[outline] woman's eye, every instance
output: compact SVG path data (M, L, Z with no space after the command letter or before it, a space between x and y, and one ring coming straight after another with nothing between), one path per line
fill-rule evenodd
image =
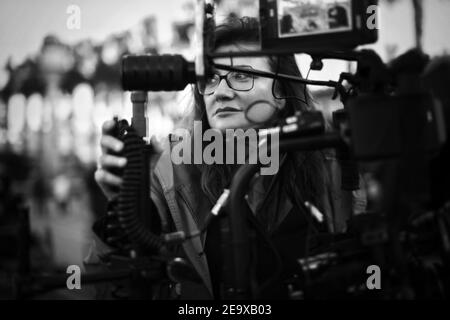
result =
M245 81L250 79L251 77L250 75L243 73L233 73L232 78L239 81Z
M217 77L212 77L207 79L206 78L206 83L212 85L210 84L215 84L217 81L218 80Z

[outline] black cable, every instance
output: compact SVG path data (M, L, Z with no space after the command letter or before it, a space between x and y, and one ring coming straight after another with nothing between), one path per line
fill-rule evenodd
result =
M265 241L266 241L273 253L275 257L276 267L275 271L272 277L271 277L259 286L257 295L259 295L273 282L277 280L282 272L282 260L280 255L272 240L269 237L267 233L261 226L257 220L251 218L255 218L252 216L248 219L252 222L255 228L260 234Z
M251 178L259 167L259 164L247 165L240 168L236 173L232 181L229 200L232 242L235 265L235 273L237 278L235 280L235 289L243 290L238 297L245 295L245 290L248 279L248 275L246 272L246 266L248 258L249 242L247 238L245 227L245 203L243 195ZM326 133L319 136L309 137L298 137L280 140L279 147L281 152L294 149L305 150L315 150L338 145L342 142L339 134L335 133Z
M270 284L278 279L282 271L282 260L277 249L265 230L262 229L260 225L256 219L250 219L263 238L267 243L272 251L275 257L276 267L273 276L268 279L262 284L260 285L258 291L260 292L257 294L261 294L265 288L269 286ZM269 194L279 176L277 173L273 179L272 179L270 184L266 192L266 195ZM283 154L283 156L280 162L280 170L286 160L287 154ZM264 206L267 201L268 197L265 197L262 203L258 206L257 211Z
M304 87L304 93L305 103L308 107L309 106L308 104L307 89L307 85L305 82ZM307 80L309 77L311 69L311 65L309 68L305 79Z
M306 206L304 203L303 206L306 210L307 227L304 251L304 255L306 263L306 265L305 263L306 268L304 268L305 280L305 287L309 287L308 286L310 282L309 277L309 271L310 273L309 266L309 243L311 235L311 228L313 225L312 218L309 211L310 211Z
M118 221L120 226L124 231L127 237L133 242L144 247L147 250L159 252L164 245L163 239L149 230L145 227L137 214L135 209L140 200L139 197L141 187L142 173L142 168L145 164L143 155L145 143L139 135L130 127L126 127L122 129L124 147L124 155L127 159L127 164L124 169L123 174L123 184L119 191L117 198L117 203L113 211Z

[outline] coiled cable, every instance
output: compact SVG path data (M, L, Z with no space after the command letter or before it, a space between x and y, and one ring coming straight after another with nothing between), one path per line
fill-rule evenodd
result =
M123 170L122 178L123 182L112 210L112 214L128 240L146 251L156 252L160 252L164 244L163 239L159 236L155 234L146 227L139 215L141 200L142 189L146 187L143 178L148 178L142 175L145 173L144 166L149 165L146 162L145 149L146 145L142 138L130 126L124 125L119 129L119 138L124 142L124 149L123 154L127 160L127 164Z

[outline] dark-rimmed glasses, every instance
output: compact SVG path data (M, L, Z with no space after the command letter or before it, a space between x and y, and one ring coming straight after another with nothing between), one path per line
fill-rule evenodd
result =
M234 90L239 91L249 91L253 89L254 83L254 76L249 74L237 71L231 71L224 75L221 75L217 73L213 73L211 77L206 80L204 88L200 85L198 85L198 90L200 94L205 95L212 95L215 91L219 85L222 80L225 79L229 87ZM239 68L244 69L252 70L253 68L249 66L239 66Z

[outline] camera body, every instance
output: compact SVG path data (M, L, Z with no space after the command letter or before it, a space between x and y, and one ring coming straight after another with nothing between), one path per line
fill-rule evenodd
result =
M377 8L378 0L314 0L310 1L300 0L260 0L261 40L262 50L285 50L289 52L297 52L315 50L353 49L359 45L373 43L378 40L377 19Z

